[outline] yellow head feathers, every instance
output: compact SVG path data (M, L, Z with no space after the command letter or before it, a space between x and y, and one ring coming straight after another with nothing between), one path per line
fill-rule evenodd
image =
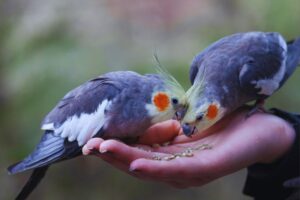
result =
M185 96L185 91L181 84L162 66L160 62L156 53L154 55L155 61L158 63L155 66L157 73L161 76L165 83L167 88L169 89L174 96L181 98Z
M197 103L201 97L201 95L203 92L205 85L205 67L203 67L202 69L198 69L203 71L202 72L198 72L196 78L195 76L195 81L191 87L188 90L185 94L184 99L186 99L187 103L190 106L188 107L192 107L196 106ZM192 110L189 112L193 112Z

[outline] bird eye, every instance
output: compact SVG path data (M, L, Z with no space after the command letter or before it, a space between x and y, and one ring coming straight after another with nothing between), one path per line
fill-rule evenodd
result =
M176 98L172 98L172 102L174 105L178 104L178 99Z
M253 59L249 59L247 62L247 64L254 64L255 62L255 60Z
M203 119L203 114L199 114L196 118L197 121L199 121Z

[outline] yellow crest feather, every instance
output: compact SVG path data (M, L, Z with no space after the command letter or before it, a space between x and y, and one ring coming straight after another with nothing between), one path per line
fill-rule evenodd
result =
M156 70L159 75L161 75L161 76L164 81L166 85L172 92L173 93L179 97L183 97L185 95L185 91L181 84L162 66L160 62L156 53L154 53L154 57L156 62L157 62L157 65L155 65Z
M194 80L195 80L193 84L188 90L185 94L185 98L188 99L189 104L194 105L197 103L197 100L202 97L200 97L202 92L203 92L205 85L205 75L206 71L204 65L203 68L202 72L198 71L198 72Z

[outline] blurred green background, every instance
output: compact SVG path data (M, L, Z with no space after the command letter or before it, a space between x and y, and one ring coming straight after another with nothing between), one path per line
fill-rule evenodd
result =
M141 73L154 71L153 53L157 51L161 61L187 88L189 84L188 69L192 58L209 44L223 36L237 32L256 30L281 32L288 40L300 35L300 0L254 0L250 1L226 0L190 0L186 1L174 0L155 0L149 1L127 0L91 0L87 1L73 0L0 0L0 147L0 199L12 199L28 178L30 172L13 176L7 175L6 169L8 165L21 159L33 149L41 136L40 123L43 117L67 91L87 80L100 74L114 70L135 70ZM52 166L42 183L32 195L30 199L82 199L125 200L154 199L158 200L197 199L250 199L241 193L245 179L245 170L238 172L215 181L203 187L181 190L174 189L162 184L138 180L120 172L95 157L83 157ZM294 112L300 112L299 95L300 70L297 70L287 84L268 101L268 106L274 106Z

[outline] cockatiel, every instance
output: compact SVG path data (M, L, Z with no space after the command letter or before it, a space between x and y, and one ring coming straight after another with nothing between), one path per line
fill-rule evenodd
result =
M128 139L135 139L145 132L147 128L156 123L173 118L176 110L179 105L184 104L182 98L185 92L178 82L163 69L159 68L160 75L149 74L144 76L130 71L122 71L107 73L89 81L83 84L66 94L46 117L42 123L42 129L44 133L39 143L35 149L30 155L20 162L9 167L8 170L10 175L32 169L34 170L30 178L16 199L26 199L27 197L42 179L50 165L65 160L81 155L82 146L90 139L94 137L100 137L105 139L116 138L125 141Z
M182 120L182 128L185 135L190 136L196 132L200 132L210 127L223 117L249 101L256 100L256 105L250 114L262 106L264 100L280 88L291 75L299 64L300 60L300 38L286 44L284 38L278 33L248 32L246 33L239 33L225 37L214 43L196 56L192 62L190 70L190 79L193 85L187 92L188 100L188 109L185 114L185 116Z

